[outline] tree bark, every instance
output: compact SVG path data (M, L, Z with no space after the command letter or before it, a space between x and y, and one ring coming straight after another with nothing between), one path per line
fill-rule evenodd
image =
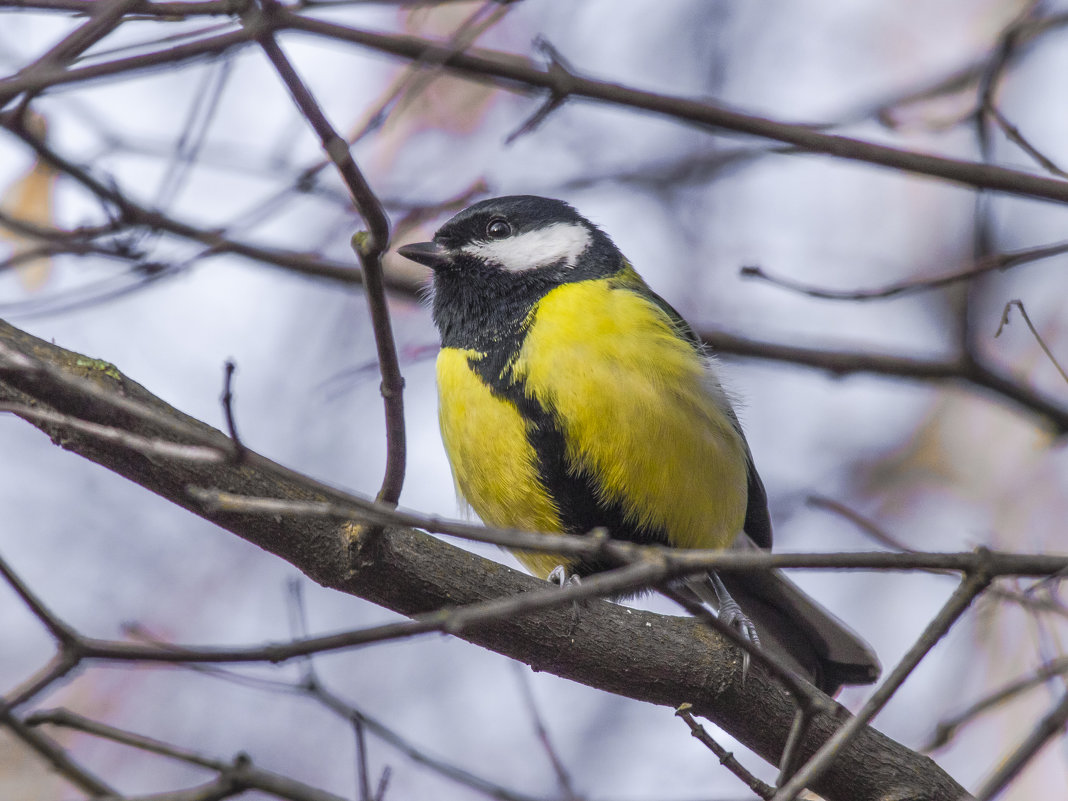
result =
M194 485L243 495L306 500L333 500L339 494L252 453L242 463L201 463L146 455L60 423L41 423L23 415L60 445L123 476L285 560L321 584L368 600L408 616L543 589L543 582L467 552L417 530L393 528L371 535L366 529L325 519L207 512L186 489ZM686 703L772 764L777 764L795 715L793 698L756 663L742 682L739 652L721 636L692 619L633 610L605 601L592 601L575 615L571 607L531 612L459 631L459 637L556 675L629 698L674 707ZM59 348L0 321L0 403L47 409L158 440L228 448L229 440L223 433L170 407L108 364ZM956 801L969 795L932 761L867 726L843 751L811 789L834 801L885 801L909 799ZM808 758L850 714L828 699L832 713L816 713L800 750ZM152 413L143 415L129 409L131 400Z

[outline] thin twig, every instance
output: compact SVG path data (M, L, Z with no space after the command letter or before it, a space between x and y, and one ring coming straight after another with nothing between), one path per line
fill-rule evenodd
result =
M795 774L802 747L813 712L803 704L798 704L779 763L779 773L775 786L780 787L784 784Z
M62 39L32 63L19 71L18 76L32 75L43 70L63 68L73 61L80 55L109 34L122 23L123 19L142 0L99 0L89 11L90 16L89 20Z
M233 378L236 368L236 364L232 359L228 359L224 366L224 383L223 392L220 399L223 407L224 416L230 438L233 444L234 452L233 457L235 463L242 463L247 450L237 433L233 402L234 398L232 388Z
M1030 142L1017 127L1006 118L999 108L995 105L990 107L989 112L1008 138L1023 150L1035 161L1048 172L1061 178L1068 178L1068 174Z
M370 787L369 768L367 754L367 747L365 738L363 722L358 717L354 717L351 721L355 737L357 761L357 782L359 790L359 801L373 801Z
M242 787L259 790L272 795L298 801L345 801L341 797L303 783L284 775L255 767L247 756L241 755L231 762L209 757L199 753L90 719L66 709L54 709L36 712L27 718L27 725L37 726L47 724L79 731L140 750L211 770L238 780Z
M1068 720L1068 694L1065 694L1056 707L1047 714L1021 744L982 786L975 796L975 801L989 801L999 794L1026 766L1037 753L1055 736L1063 732Z
M0 708L7 708L12 710L32 699L76 668L81 663L81 656L73 649L69 647L61 647L45 665L10 691L4 696L0 698Z
M1013 681L977 701L961 712L937 724L930 740L919 749L924 752L929 752L945 746L955 736L959 729L971 722L980 715L999 706L1017 695L1042 685L1052 678L1062 677L1068 674L1068 657L1062 657L1042 666L1031 674Z
M936 277L903 281L878 288L861 290L833 290L803 283L769 273L761 267L753 265L742 267L739 273L742 277L762 280L775 286L815 298L850 302L888 299L947 287L998 270L1003 271L1013 267L1068 253L1068 241L1049 245L993 255L978 261L962 269Z
M1058 402L1042 395L979 362L961 358L944 360L892 355L878 352L846 350L753 340L719 331L699 331L699 335L715 352L800 365L828 372L834 375L875 374L925 382L940 382L945 381L966 383L1047 419L1058 434L1068 433L1068 409Z
M403 485L406 460L406 441L403 407L403 378L401 374L386 300L381 258L389 244L390 232L388 219L382 205L353 158L348 144L330 124L317 102L275 40L271 31L278 16L287 13L275 0L262 0L263 14L253 18L246 16L244 23L252 29L256 40L285 84L299 109L318 136L324 150L336 166L351 194L354 204L368 226L368 236L354 237L354 247L363 269L364 287L370 313L382 379L381 388L385 408L387 453L385 473L378 498L383 503L396 505Z
M858 733L886 704L923 658L945 634L990 582L990 575L982 568L968 575L910 649L859 711L830 737L799 771L775 793L773 801L792 801L809 785L823 773Z
M728 751L715 740L696 720L689 710L692 706L684 704L676 710L676 715L685 721L691 731L691 735L700 741L716 755L722 765L749 787L759 797L766 800L771 798L774 794L774 788L758 778L749 771Z
M897 552L912 553L922 553L916 549L908 546L869 519L839 502L824 496L812 495L806 499L807 504L815 508L823 509L844 518L877 542ZM1068 610L1051 599L1036 598L1032 588L1022 592L1001 585L990 587L987 591L988 595L1020 605L1030 612L1038 612L1053 613L1068 618ZM958 571L942 569L929 569L928 572L941 575L952 575ZM1056 580L1057 573L1042 580Z
M75 762L65 750L51 738L31 728L6 708L0 706L0 726L7 728L20 740L50 764L54 770L75 786L93 796L119 796L118 792L87 769Z
M1027 326L1047 357L1064 380L1068 383L1068 374L1056 358L1032 322L1022 302L1017 299L1009 301L1004 308L998 328L995 334L995 338L1000 336L1004 327L1010 323L1010 311L1013 306L1017 307Z
M0 413L7 412L23 418L45 424L61 426L84 433L100 441L117 445L147 456L167 458L180 462L218 463L226 460L227 456L215 448L177 443L133 434L120 428L90 422L43 408L0 402Z
M536 611L557 608L582 600L636 592L672 576L675 572L662 560L646 559L640 562L591 577L581 584L561 589L552 584L542 590L414 615L411 619L352 631L295 640L290 642L247 647L191 647L161 643L151 644L97 639L74 633L71 646L81 659L131 662L202 663L283 662L312 654L344 649L435 632L455 634L481 624Z
M777 553L762 551L683 549L659 546L643 546L604 537L490 528L388 508L350 495L347 503L293 501L274 498L258 498L189 486L187 492L212 512L240 512L270 515L319 516L375 524L407 526L519 550L529 550L573 556L599 556L626 562L648 555L664 559L671 565L739 572L783 568L877 570L952 570L963 574L983 568L993 576L1012 575L1045 576L1056 574L1068 565L1068 556L998 552L982 549L972 552L919 552Z
M534 727L536 735L541 747L549 761L557 780L561 796L566 801L578 801L579 797L575 791L568 771L552 742L551 738L538 707L531 685L527 667L517 662L512 662L513 667L520 689L520 694Z
M76 642L79 638L78 633L50 610L20 578L2 557L0 557L0 573L23 603L40 622L58 643L65 645Z

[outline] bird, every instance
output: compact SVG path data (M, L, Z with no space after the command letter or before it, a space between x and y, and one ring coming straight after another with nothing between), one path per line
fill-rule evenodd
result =
M465 208L438 228L431 241L403 245L396 252L431 269L431 312L442 341L436 364L440 431L459 497L488 525L537 532L584 534L601 530L617 540L687 549L772 548L772 531L767 496L716 359L679 313L648 286L606 233L563 200L530 195L489 198ZM844 685L874 683L882 669L871 647L779 571L705 575L686 582L686 590L710 605L745 637L773 652L831 696ZM566 583L616 566L597 556L571 557L519 550L517 559L536 576Z

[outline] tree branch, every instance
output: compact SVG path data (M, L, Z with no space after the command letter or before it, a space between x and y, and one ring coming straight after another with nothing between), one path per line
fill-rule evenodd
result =
M326 486L316 493L311 483L251 452L244 466L150 459L115 442L103 442L59 423L37 424L65 447L120 474L286 560L322 584L412 616L451 606L504 598L545 587L544 583L410 529L390 528L372 538L353 527L318 518L299 519L237 512L207 512L185 491L189 485L214 486L232 493L304 500L330 500L338 494ZM590 601L575 621L570 610L558 608L500 619L461 631L464 639L568 679L636 699L675 708L685 702L773 764L777 763L794 718L795 705L790 695L757 663L741 683L737 651L699 622L628 609L603 601ZM120 423L138 435L201 444L208 440L227 448L227 435L178 412L112 368L86 371L87 359L0 323L0 342L8 353L0 353L0 401L37 404L97 423L102 412L116 426L116 413L96 407L93 395L106 392L151 410L151 414L123 414ZM957 801L967 793L928 759L864 725L812 787L829 799L857 801L916 796L939 801ZM814 713L799 758L808 759L850 715L826 698L833 711ZM176 437L175 430L194 431L194 436ZM42 362L49 370L31 369Z

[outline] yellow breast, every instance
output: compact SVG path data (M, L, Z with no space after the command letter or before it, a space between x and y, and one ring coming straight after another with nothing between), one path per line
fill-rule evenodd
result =
M437 375L439 398L439 419L443 440L450 462L458 493L488 525L535 531L562 531L554 503L539 483L534 450L527 440L527 424L513 404L494 395L490 389L470 367L469 358L479 359L476 351L443 347L437 358Z
M670 318L653 301L636 292L619 289L615 278L565 284L549 292L539 303L512 369L528 395L550 413L564 435L569 469L595 477L604 502L621 504L629 522L663 530L675 547L726 548L742 529L747 501L747 458L743 439L709 386L704 360L674 329ZM495 395L469 363L481 356L473 350L443 348L437 362L440 425L458 492L488 525L529 530L564 531L556 503L539 480L537 456L528 438L528 423L512 402ZM548 555L518 554L531 571L544 577L561 559Z
M677 332L667 314L646 296L618 288L614 279L564 284L542 299L515 366L516 375L524 380L528 392L562 422L570 462L597 477L607 499L621 503L630 519L644 525L662 527L675 547L721 548L730 545L743 527L747 500L747 458L743 438L710 388L705 361Z

